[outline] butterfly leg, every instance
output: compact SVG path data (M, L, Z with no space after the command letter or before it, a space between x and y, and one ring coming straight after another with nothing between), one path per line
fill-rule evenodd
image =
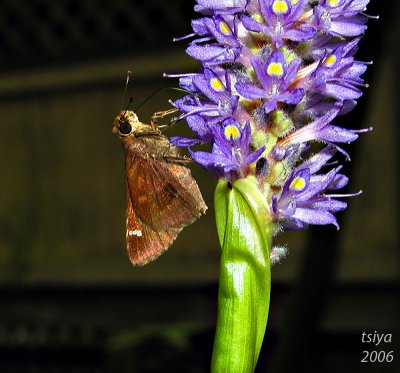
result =
M166 161L170 163L177 163L185 165L190 163L192 162L192 158L188 156L182 155L175 156L166 154L164 154L163 157L165 160Z
M175 124L176 120L172 119L169 124L158 126L157 124L157 120L166 116L174 113L178 111L178 109L176 108L172 108L167 110L157 112L153 114L150 120L150 125L151 125L153 129L160 128L165 128Z
M137 137L160 136L160 132L156 127L154 130L138 132L134 134L136 135L133 136Z

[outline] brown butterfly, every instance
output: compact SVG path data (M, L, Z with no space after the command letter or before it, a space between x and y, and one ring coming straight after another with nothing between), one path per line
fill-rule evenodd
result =
M190 171L185 165L190 160L180 155L178 151L160 131L155 120L177 110L175 109L154 114L149 124L141 123L135 113L129 110L121 111L114 121L113 131L119 135L125 154L125 167L127 200L126 239L129 258L134 265L144 265L155 259L169 248L182 229L196 220L206 211L207 207L203 199L198 186Z

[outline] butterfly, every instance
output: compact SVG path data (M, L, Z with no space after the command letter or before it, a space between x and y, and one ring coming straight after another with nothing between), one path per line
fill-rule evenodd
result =
M198 186L189 169L186 165L190 160L179 153L178 148L171 144L167 137L162 134L157 124L156 119L171 113L177 109L173 109L162 112L155 113L149 124L141 123L133 110L122 110L115 119L113 130L119 136L125 155L126 198L127 202L126 219L126 241L128 254L132 264L142 266L155 259L170 247L182 229L192 223L206 212L207 208Z

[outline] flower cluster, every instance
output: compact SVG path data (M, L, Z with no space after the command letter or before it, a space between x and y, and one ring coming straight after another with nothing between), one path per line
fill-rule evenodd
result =
M278 225L292 229L302 229L311 224L337 224L334 213L346 208L346 203L336 198L348 196L331 192L344 187L349 179L340 173L341 166L331 159L338 151L348 157L341 144L353 142L363 130L350 130L332 124L335 118L352 110L362 93L361 88L366 86L361 77L369 64L353 59L360 37L365 31L368 17L364 12L369 0L197 0L195 10L203 16L192 21L193 33L180 39L191 38L187 53L202 63L201 73L169 75L180 78L180 85L188 95L171 103L182 112L176 119L185 119L195 135L191 138L176 137L171 139L175 145L188 147L193 159L214 174L231 182L252 175L257 178L259 187L270 204L269 208L272 220ZM318 148L311 147L313 141L326 145ZM208 151L192 150L199 145L205 146Z

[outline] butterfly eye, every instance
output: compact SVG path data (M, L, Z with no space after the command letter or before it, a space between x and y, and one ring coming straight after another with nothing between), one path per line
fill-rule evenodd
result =
M132 128L129 122L125 121L123 122L121 122L119 126L119 132L123 135L127 135L131 133L132 129Z

